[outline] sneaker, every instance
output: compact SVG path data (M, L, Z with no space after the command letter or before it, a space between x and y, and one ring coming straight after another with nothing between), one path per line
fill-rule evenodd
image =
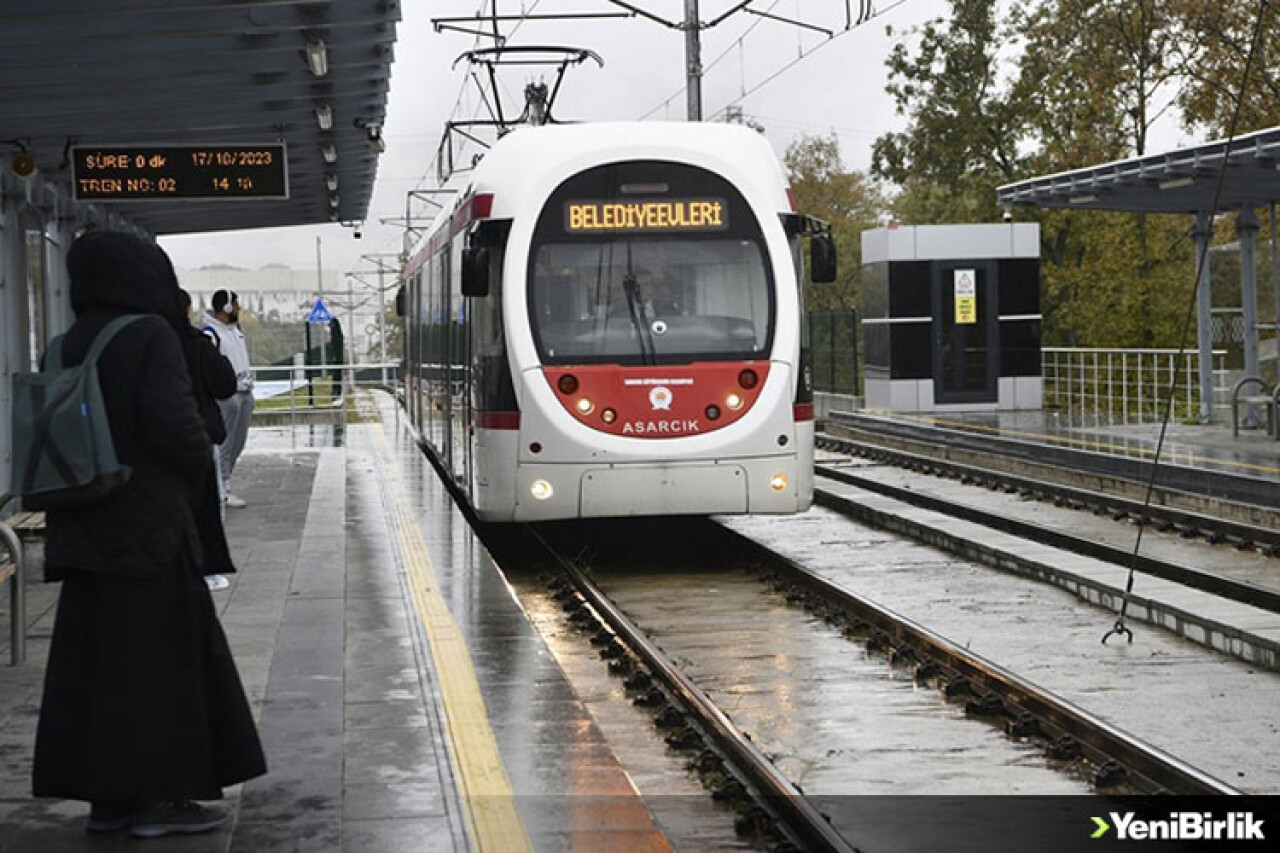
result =
M172 834L196 834L213 830L225 822L228 816L225 810L200 804L186 799L160 803L149 807L134 815L130 831L134 837L149 838Z
M227 492L224 499L224 504L230 508L243 508L247 506L246 502L242 499L229 492Z
M230 582L226 577L219 574L213 574L209 575L205 575L204 579L210 591L214 591L226 589L230 586Z
M139 809L141 804L101 803L93 803L86 824L86 830L91 833L109 833L119 831L129 827L135 814Z

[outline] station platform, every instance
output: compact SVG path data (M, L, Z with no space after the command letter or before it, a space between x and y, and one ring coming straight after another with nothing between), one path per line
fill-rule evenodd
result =
M31 799L32 752L46 659L59 585L40 583L38 559L28 566L28 658L23 666L0 668L0 851L92 851L145 844L152 851L263 851L669 850L667 839L541 637L389 404L365 401L360 421L336 433L333 427L253 428L232 485L249 506L227 511L228 540L239 571L228 590L212 593L258 722L269 768L267 775L224 792L232 817L224 829L204 835L140 841L123 832L96 837L85 832L86 803Z

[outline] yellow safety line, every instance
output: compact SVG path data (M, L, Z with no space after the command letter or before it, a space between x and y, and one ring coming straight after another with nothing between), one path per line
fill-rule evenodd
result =
M515 804L464 637L437 586L432 562L418 525L410 513L381 423L373 433L393 523L404 561L415 606L426 631L439 683L460 797L471 837L479 851L532 851L532 847Z

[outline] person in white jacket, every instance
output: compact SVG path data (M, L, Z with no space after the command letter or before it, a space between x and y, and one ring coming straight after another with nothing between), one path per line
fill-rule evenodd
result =
M254 404L253 388L254 378L247 350L245 335L238 324L240 311L238 296L234 291L220 289L213 294L210 311L206 312L203 330L212 336L221 353L231 364L237 377L237 392L228 398L218 401L226 428L226 440L216 447L215 458L218 465L224 504L228 507L238 508L246 506L245 501L230 492L231 476L236 463L244 448Z

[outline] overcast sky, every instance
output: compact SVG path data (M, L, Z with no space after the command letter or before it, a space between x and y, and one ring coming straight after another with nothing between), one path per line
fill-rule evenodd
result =
M876 0L879 17L836 38L741 12L703 33L704 116L715 116L733 101L763 127L779 154L800 134L838 134L847 166L866 170L874 137L903 125L884 89L885 57L901 33L947 11L946 0ZM317 234L321 237L322 267L347 271L373 269L360 255L399 251L402 230L378 220L404 216L406 191L433 185L434 157L447 119L475 117L479 105L474 86L465 87L464 64L451 68L456 57L478 45L473 36L432 30L431 18L475 14L482 0L405 0L399 29L384 136L387 142L362 239L355 240L350 229L334 225L166 237L160 241L181 270L225 262L250 269L277 262L301 269L315 269ZM569 70L554 115L561 120L681 120L685 115L683 34L656 23L636 18L615 20L528 22L515 31L510 44L564 44L592 49L604 59L604 68L586 64ZM754 8L839 31L844 29L845 3L840 0L756 0ZM498 0L501 14L620 11L604 0ZM632 4L671 21L683 17L683 0L629 0ZM737 5L737 0L701 0L700 15L706 23ZM526 70L506 78L505 91L514 106L522 88L538 72ZM856 15L859 0L849 0Z

